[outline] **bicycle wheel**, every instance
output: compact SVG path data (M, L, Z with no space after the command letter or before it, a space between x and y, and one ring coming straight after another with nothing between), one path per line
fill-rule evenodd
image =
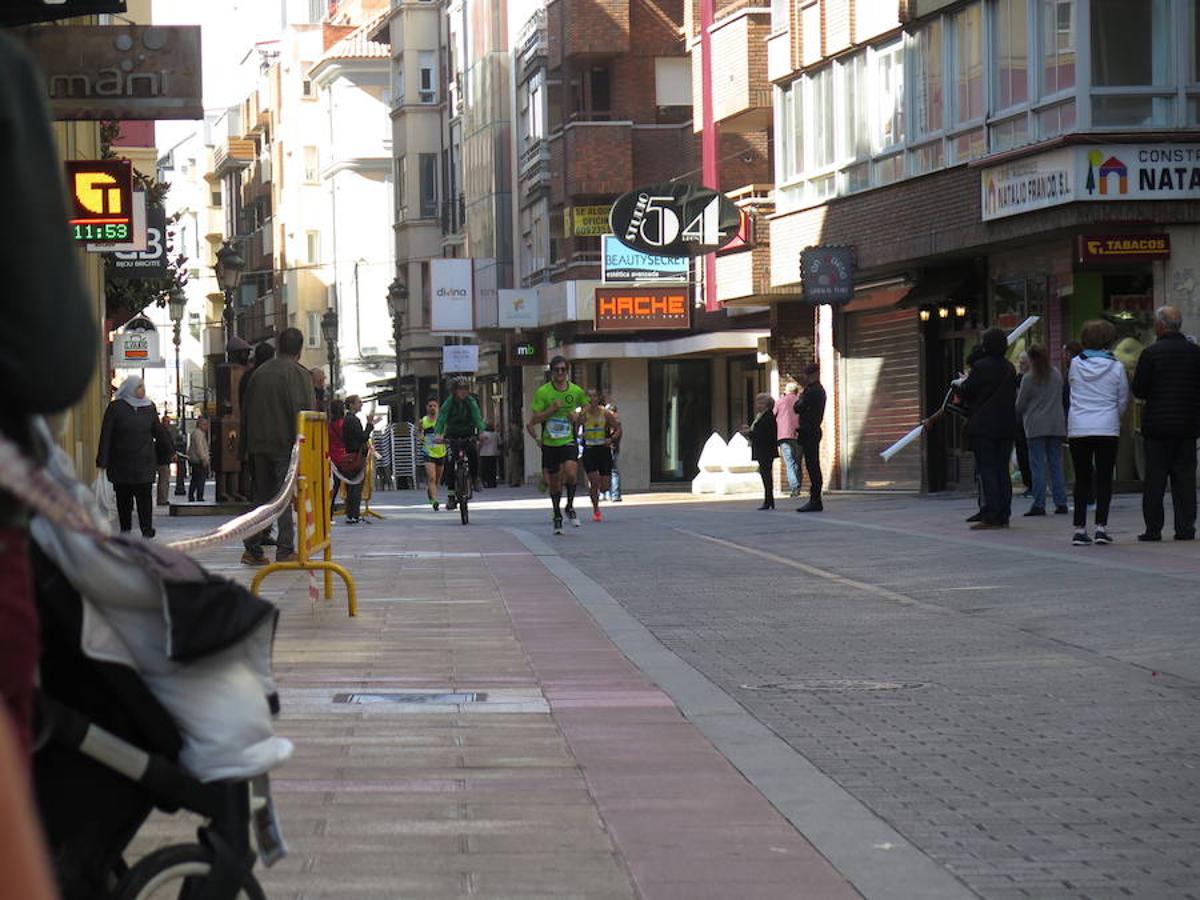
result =
M115 900L164 900L191 896L199 889L201 880L208 874L212 864L212 854L209 849L198 844L168 846L151 853L129 869L114 893ZM248 872L236 900L266 900L266 896L254 875Z
M456 492L462 525L467 525L469 521L468 506L470 483L470 475L466 462L461 460L456 467L455 478Z

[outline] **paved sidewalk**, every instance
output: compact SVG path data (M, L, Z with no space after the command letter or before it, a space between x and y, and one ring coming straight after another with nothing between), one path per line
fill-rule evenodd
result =
M516 536L491 527L420 527L393 520L335 531L337 558L348 563L358 581L360 615L349 620L341 593L333 603L311 602L307 575L270 575L263 592L283 610L275 657L283 707L277 731L296 742L296 756L272 777L291 856L259 876L269 897L644 897L648 898L857 897L857 892L614 645L569 590ZM442 696L432 702L338 703L335 695L355 692L389 694L478 693L475 703ZM137 850L185 837L193 822L159 816L143 830ZM215 570L247 582L251 572L236 565L237 549L230 547L201 556ZM164 526L162 538L214 524L194 519Z

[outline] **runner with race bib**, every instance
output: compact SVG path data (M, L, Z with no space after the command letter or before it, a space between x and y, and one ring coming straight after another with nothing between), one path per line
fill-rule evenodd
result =
M540 426L543 474L549 488L553 509L553 525L555 535L563 532L563 515L560 510L562 491L565 482L567 493L566 516L576 528L580 524L574 508L577 480L577 464L576 427L580 420L579 410L589 403L585 392L568 378L569 367L565 357L555 356L550 363L551 380L536 390L531 405L532 415L530 421L531 429Z

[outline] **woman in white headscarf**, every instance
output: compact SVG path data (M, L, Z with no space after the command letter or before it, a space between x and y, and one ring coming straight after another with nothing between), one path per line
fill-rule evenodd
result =
M132 375L125 379L105 413L100 436L96 465L105 471L116 495L119 527L122 533L131 531L133 507L136 501L139 526L144 537L153 537L155 533L152 523L153 509L153 487L157 471L156 440L160 426L157 412L152 401L145 397L145 387L141 376Z

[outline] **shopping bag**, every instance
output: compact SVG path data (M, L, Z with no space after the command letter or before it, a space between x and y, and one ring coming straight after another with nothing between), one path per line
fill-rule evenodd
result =
M101 512L107 518L112 518L116 516L116 503L115 492L111 483L107 478L104 471L100 471L93 483L92 489Z

